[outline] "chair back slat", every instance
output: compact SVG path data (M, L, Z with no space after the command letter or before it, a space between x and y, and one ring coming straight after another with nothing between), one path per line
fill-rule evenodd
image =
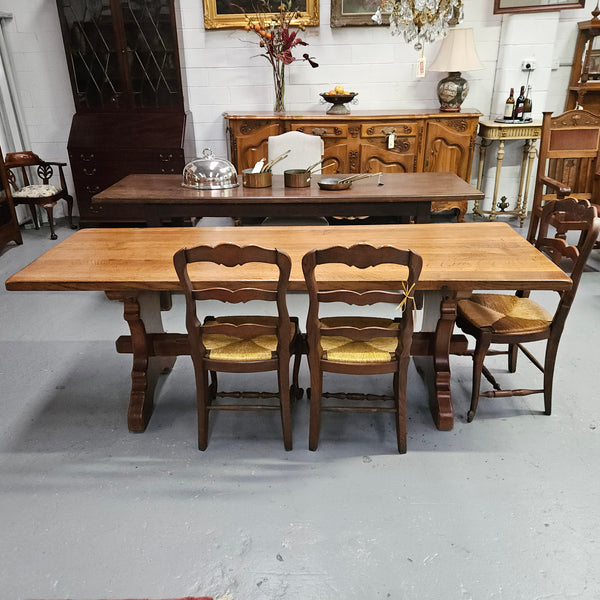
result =
M404 299L404 292L396 292L387 290L383 291L372 291L360 292L352 290L335 290L333 291L319 291L317 297L318 301L322 303L343 302L351 305L364 306L380 303L399 303Z
M323 337L327 336L332 337L340 336L359 341L366 341L378 337L397 337L399 332L395 329L380 327L364 327L360 328L347 326L329 326L326 328L322 328L319 334Z
M242 288L238 289L216 288L206 288L208 289L194 290L192 292L194 300L217 300L229 303L245 303L252 300L269 301L277 301L277 291L273 290L266 290L258 288Z
M238 324L232 323L212 322L208 321L208 324L202 327L205 333L209 332L213 335L219 334L239 338L246 338L264 335L275 335L278 327L254 323L248 323Z
M562 265L563 259L568 259L571 269L567 269L574 284L570 289L562 293L563 302L571 302L577 290L583 270L600 232L600 219L597 214L597 208L585 199L566 198L547 202L543 207L539 230L537 236L536 247L545 253L557 264ZM579 232L577 244L570 244L566 238L567 234L571 232Z

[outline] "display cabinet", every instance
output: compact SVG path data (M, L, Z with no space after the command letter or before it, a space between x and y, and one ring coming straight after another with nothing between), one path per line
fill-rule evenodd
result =
M481 113L474 110L466 110L460 113L444 113L437 111L355 111L347 115L328 115L323 112L287 113L266 112L247 114L225 113L229 139L230 159L239 171L254 165L259 159L267 156L267 137L293 130L320 136L324 142L324 165L330 165L323 171L334 173L385 172L411 172L444 171L453 172L469 182L478 122ZM432 211L457 209L459 220L463 220L467 209L467 201L457 201L450 204L443 202L432 203Z
M103 223L145 223L143 213L134 207L92 206L91 196L130 173L181 172L185 166L184 145L186 118L184 111L173 0L148 0L141 2L126 0L57 0L58 10L76 110L69 135L68 150L82 227Z

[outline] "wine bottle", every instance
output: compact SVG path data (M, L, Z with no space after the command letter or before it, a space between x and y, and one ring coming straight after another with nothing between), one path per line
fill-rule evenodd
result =
M513 120L514 107L515 103L514 96L514 88L510 88L510 94L506 101L504 111L504 120Z
M532 119L532 109L531 90L531 86L528 86L524 104L523 111L523 120L528 121Z
M524 86L521 86L520 93L515 102L514 114L513 118L514 120L523 121L523 115L525 100L525 90Z

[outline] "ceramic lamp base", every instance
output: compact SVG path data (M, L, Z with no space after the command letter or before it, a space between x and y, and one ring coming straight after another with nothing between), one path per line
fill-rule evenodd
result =
M444 112L460 112L460 108L468 93L469 88L468 83L462 76L460 72L450 72L447 77L443 78L438 84L437 89L438 96L440 103L440 110Z

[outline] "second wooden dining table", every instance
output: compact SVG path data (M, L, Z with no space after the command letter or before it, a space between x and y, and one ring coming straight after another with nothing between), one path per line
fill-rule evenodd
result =
M93 203L99 208L105 204L142 206L147 226L160 226L165 223L196 217L285 217L293 218L314 217L340 217L366 216L396 218L407 223L411 218L418 223L430 222L431 201L483 200L484 194L453 173L435 172L431 173L383 173L381 178L373 177L353 182L350 188L343 190L321 190L317 182L328 175L314 175L308 187L294 188L284 186L284 175L273 175L273 185L264 188L238 187L217 190L195 189L182 186L182 176L170 174L131 174L94 196Z
M464 353L466 341L453 333L457 299L477 290L562 290L571 288L571 279L507 223L471 223L319 227L226 227L103 229L79 230L7 280L6 289L18 291L71 290L104 291L110 299L122 301L130 335L117 339L117 351L133 354L132 382L127 424L131 431L144 431L153 410L153 381L163 369L169 369L178 355L189 354L186 334L164 332L160 311L170 308L170 292L181 289L173 265L173 254L181 248L202 244L213 245L225 242L275 247L288 253L292 261L290 290L306 290L300 261L308 250L338 245L349 246L360 242L414 249L423 257L423 268L417 288L428 292L422 331L415 333L411 354L428 365L434 390L430 397L430 406L437 428L452 430L454 418L451 397L450 353ZM394 272L384 268L369 269L353 277L333 264L318 275L321 281L351 289L366 290L374 283L400 290L402 282L394 280ZM276 287L276 274L262 270L258 267L239 282L234 273L228 275L235 284ZM209 286L227 276L213 266L205 265L193 274L196 284Z

